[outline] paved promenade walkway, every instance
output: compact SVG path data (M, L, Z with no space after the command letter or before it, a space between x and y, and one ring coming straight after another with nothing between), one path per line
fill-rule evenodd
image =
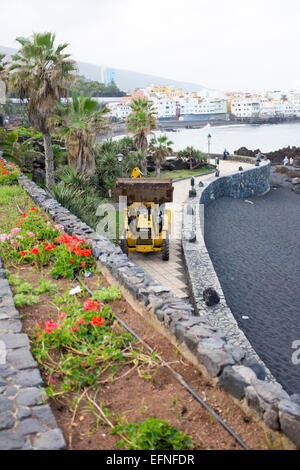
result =
M141 267L159 283L171 289L175 295L181 298L188 298L188 288L185 276L185 270L183 262L181 247L181 239L170 240L170 257L169 261L163 261L160 253L130 253L129 256L132 261ZM174 192L173 201L176 205L176 210L182 211L183 205L187 198L191 187L190 179L174 182ZM254 166L248 163L245 163L220 160L220 177L237 171L240 166L246 169ZM207 182L215 179L215 173L195 177L196 186L200 181Z

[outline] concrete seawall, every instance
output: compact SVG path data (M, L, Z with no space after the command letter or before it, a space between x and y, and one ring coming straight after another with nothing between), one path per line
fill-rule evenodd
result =
M227 176L217 178L201 191L200 204L206 205L213 200L222 197L245 198L262 194L270 189L270 162L265 160L260 166Z

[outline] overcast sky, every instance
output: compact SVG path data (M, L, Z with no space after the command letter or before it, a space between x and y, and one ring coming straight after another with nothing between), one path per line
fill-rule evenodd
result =
M179 80L199 83L205 86L222 90L267 90L300 88L300 57L299 44L300 22L300 0L46 0L0 0L0 44L9 47L18 47L15 38L19 36L29 36L34 32L52 31L56 33L58 42L68 42L70 51L75 59L91 63L142 72Z

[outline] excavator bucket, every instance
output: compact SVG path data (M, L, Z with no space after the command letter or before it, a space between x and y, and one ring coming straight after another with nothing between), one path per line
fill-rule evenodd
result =
M136 202L143 203L148 203L161 204L171 202L173 201L173 194L174 188L172 183L172 179L144 178L121 178L117 180L114 190L114 196L115 202L119 202L119 196L127 196L127 205L130 205Z

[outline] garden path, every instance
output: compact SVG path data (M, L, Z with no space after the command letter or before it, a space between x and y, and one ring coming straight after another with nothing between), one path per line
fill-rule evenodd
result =
M189 294L181 248L181 230L176 239L173 235L170 241L170 257L169 261L163 261L161 257L160 253L137 253L135 252L129 253L129 257L133 262L141 267L149 274L160 284L172 290L175 295L181 298L188 298ZM184 203L188 197L189 191L191 188L191 178L178 181L174 181L174 190L173 203L168 206L177 211L178 219L180 221ZM226 161L220 160L220 177L236 172L241 165L244 169L252 167L252 164L232 161ZM195 179L196 186L201 181L205 183L215 179L215 173L198 176Z

